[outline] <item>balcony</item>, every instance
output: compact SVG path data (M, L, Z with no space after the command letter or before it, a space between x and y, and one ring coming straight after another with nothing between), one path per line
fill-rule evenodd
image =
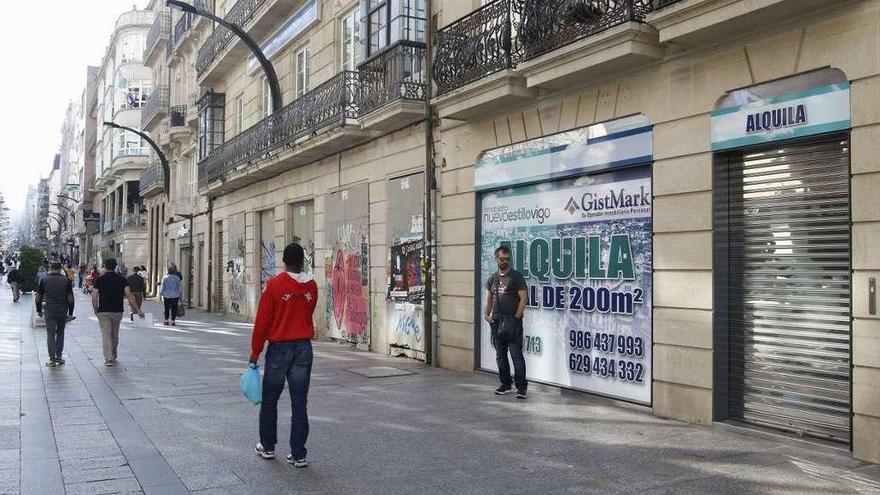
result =
M127 213L122 216L114 220L118 228L115 230L128 231L138 231L145 230L147 226L147 216L139 213Z
M208 188L215 192L225 192L265 178L264 174L250 174L255 170L270 173L277 173L295 166L309 163L369 139L376 134L363 131L356 119L360 112L357 101L360 90L360 80L357 72L343 71L304 95L218 147L199 163L199 188Z
M154 12L147 10L132 10L121 15L117 20L115 26L115 31L126 27L135 26L151 26L155 19L155 15Z
M170 33L170 23L171 19L170 14L166 11L161 11L156 17L150 29L147 34L145 48L143 56L145 63L150 64L155 60L155 56L159 53L164 46L162 42L168 40Z
M200 48L197 55L196 64L197 77L202 78L209 68L217 60L219 56L234 40L235 36L228 28L218 25L212 34ZM227 13L224 19L236 24L247 31L251 22L259 9L271 0L238 0Z
M171 48L173 54L176 51L192 26L194 16L190 14L183 14L175 24L171 40Z
M227 12L225 18L241 27L254 39L261 43L280 27L293 13L301 10L309 0L238 0ZM225 64L220 61L227 58L237 61L246 60L250 52L241 40L224 27L216 26L213 32L199 49L196 59L196 68L198 81L201 86L213 86L237 65Z
M149 198L157 195L165 191L164 182L164 174L160 160L156 160L141 171L139 180L140 188L140 196L143 198Z
M152 124L156 122L167 113L169 106L169 88L166 86L157 86L150 95L142 109L141 116L141 128L145 130L149 129Z
M364 128L391 131L422 120L425 116L426 77L425 72L425 45L419 42L401 41L383 51L358 67L360 82L360 93L358 101L360 116L360 121Z
M193 132L189 125L188 114L188 109L187 105L175 105L170 108L169 114L169 118L167 122L168 126L164 133L166 135L169 142L177 142L185 144L189 142Z
M652 0L525 0L496 0L439 31L437 55L434 70L438 93L436 103L443 117L465 119L481 115L494 108L500 108L535 98L538 89L562 89L573 84L603 77L661 57L662 53L656 30L643 22L654 7Z
M514 71L516 61L512 39L512 0L496 0L437 31L437 48L434 66L434 79L438 96L434 103L444 118L465 119L477 116L494 109L507 107L521 103L537 96L537 91L526 87L525 80Z
M779 19L787 19L801 16L808 12L813 15L830 8L834 8L842 2L832 2L825 0L661 0L656 11L647 16L647 21L658 29L660 42L674 42L689 46L716 45L722 40L743 35L779 22Z
M105 173L101 175L110 180L110 176L121 177L123 172L127 170L135 170L140 171L148 162L150 154L148 147L127 147L125 148L114 148L112 156L111 167L103 172Z

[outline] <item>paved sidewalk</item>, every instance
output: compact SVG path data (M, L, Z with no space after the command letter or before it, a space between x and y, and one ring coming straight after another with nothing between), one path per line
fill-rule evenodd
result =
M45 330L29 328L31 297L14 306L6 288L0 290L0 494L196 493L201 494L374 494L713 493L880 494L880 467L856 461L846 451L719 426L703 427L655 418L640 408L548 387L532 387L528 401L492 396L493 376L428 369L414 361L382 357L331 343L317 343L310 399L309 468L295 469L283 462L287 442L278 444L279 460L265 461L253 455L258 409L243 400L237 385L249 352L250 326L192 310L176 327L135 328L124 322L120 337L119 368L104 368L98 326L85 297L78 295L77 321L67 329L67 366L46 369ZM410 374L370 379L355 371L387 366ZM287 439L290 413L285 392L279 412L279 439ZM157 303L146 305L161 322Z

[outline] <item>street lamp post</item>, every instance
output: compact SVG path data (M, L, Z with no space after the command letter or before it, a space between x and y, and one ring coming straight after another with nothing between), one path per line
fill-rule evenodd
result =
M112 122L106 121L102 124L108 127L130 131L140 136L143 140L147 142L156 153L162 165L163 171L164 186L166 199L170 199L170 170L167 158L158 145L144 132Z
M228 21L209 12L199 9L192 5L179 0L166 0L166 5L176 7L183 12L207 18L227 28L245 43L259 62L265 74L271 96L272 110L273 114L282 108L282 100L279 81L274 67L262 51L258 44L238 25Z

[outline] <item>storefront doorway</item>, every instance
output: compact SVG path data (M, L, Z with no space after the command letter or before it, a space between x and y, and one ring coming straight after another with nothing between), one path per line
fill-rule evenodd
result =
M732 99L761 94L762 98L713 112L714 184L714 277L715 419L743 422L837 442L850 443L852 410L851 337L852 305L849 108L849 84L830 80L840 75L833 71L814 73L732 93ZM808 87L808 83L821 80L825 86ZM778 93L793 88L799 91L782 94Z

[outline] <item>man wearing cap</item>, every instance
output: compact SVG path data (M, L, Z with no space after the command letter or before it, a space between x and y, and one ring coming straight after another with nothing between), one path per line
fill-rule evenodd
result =
M63 273L61 263L53 262L50 267L50 271L39 283L35 300L37 314L45 318L49 359L46 365L51 367L65 364L62 354L64 342L64 330L69 317L72 319L74 310L74 299L71 280Z

